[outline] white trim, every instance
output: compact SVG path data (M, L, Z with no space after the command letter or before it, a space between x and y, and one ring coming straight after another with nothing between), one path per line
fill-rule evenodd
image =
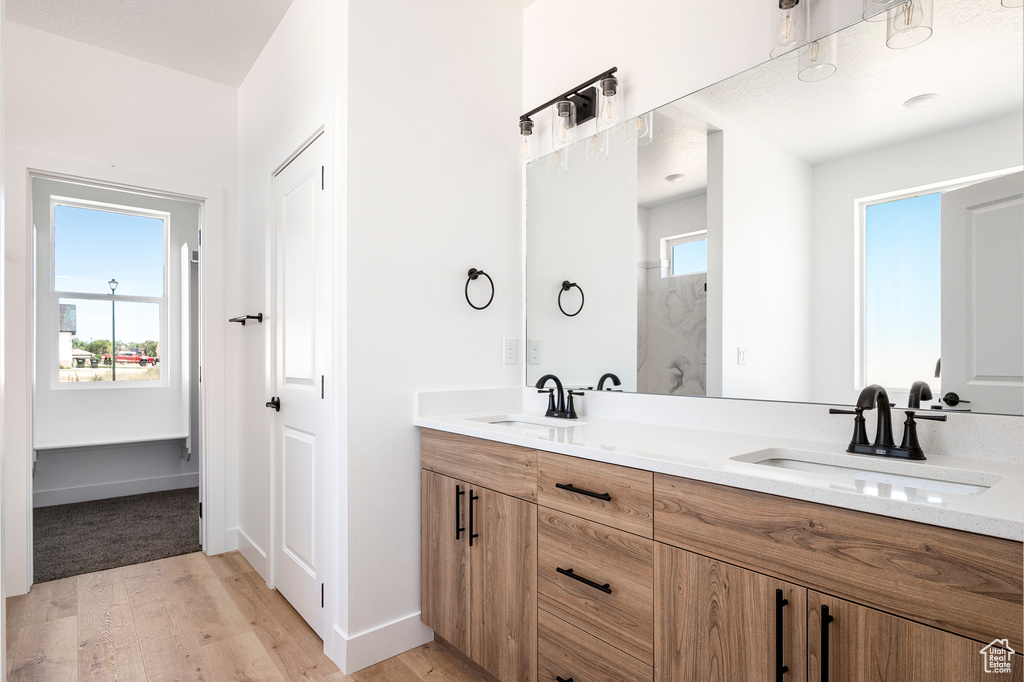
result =
M238 527L231 530L236 534L235 545L238 550L248 562L266 581L269 576L269 563L266 551L256 543L252 539L242 528Z
M34 451L43 451L57 449L101 447L116 445L129 445L133 444L186 439L190 435L187 433L171 433L167 434L154 434L144 440L132 439L107 439L89 442L77 438L69 441L59 441L55 440L36 443L34 447Z
M334 661L347 676L362 669L422 645L433 640L434 632L421 621L421 613L417 612L349 637L337 626L333 628Z
M188 473L100 484L80 486L33 492L33 508L105 499L133 495L195 487L199 487L199 473Z

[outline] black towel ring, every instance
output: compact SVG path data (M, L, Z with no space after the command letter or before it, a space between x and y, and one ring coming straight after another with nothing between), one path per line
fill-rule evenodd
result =
M566 316L573 317L579 314L582 310L585 302L585 298L583 290L577 283L573 283L566 280L561 284L561 289L558 295L558 305L561 312ZM581 300L579 309L573 313L566 312L562 305L561 298L563 293L574 287L578 289L580 293Z
M467 303L473 308L477 310L487 309L493 300L495 291L493 281L489 275L483 271L472 267L468 272L468 278L465 287L465 295ZM491 293L487 303L482 306L478 306L474 305L469 296L468 290L470 282L475 280L480 276L486 277L491 286Z

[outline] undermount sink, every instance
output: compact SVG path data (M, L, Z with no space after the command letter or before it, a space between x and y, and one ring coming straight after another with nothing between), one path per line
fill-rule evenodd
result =
M533 429L563 428L583 423L577 420L560 419L522 414L504 414L469 418L469 420L490 424L516 428Z
M770 448L731 458L734 460L771 468L817 474L841 480L829 487L841 489L847 488L866 495L930 504L942 504L945 496L954 495L961 496L982 494L1000 480L1000 476L984 472L938 467L925 464L891 460L865 461L864 457L775 448Z

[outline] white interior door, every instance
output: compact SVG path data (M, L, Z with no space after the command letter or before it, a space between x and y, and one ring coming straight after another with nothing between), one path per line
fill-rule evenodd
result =
M971 411L1011 414L1021 414L1024 409L1024 173L1019 172L942 194L941 203L942 333L941 356L941 375L943 392L956 392L961 399L970 401Z
M317 138L274 177L273 355L275 396L280 400L280 410L275 414L273 584L323 639L324 625L322 602L324 441L323 374L328 344L329 314L324 314L324 302L329 300L329 287L324 284L327 273L325 241L323 174L323 137Z

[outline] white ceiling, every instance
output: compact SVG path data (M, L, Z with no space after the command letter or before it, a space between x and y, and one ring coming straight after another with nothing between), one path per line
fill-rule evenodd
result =
M638 206L651 207L705 191L707 184L707 124L670 104L654 112L654 120L652 125L653 141L637 150L638 184ZM683 173L683 180L674 182L666 181L666 176Z
M885 22L862 22L839 33L837 74L817 84L798 81L794 55L768 62L660 109L667 114L681 109L720 129L736 124L812 165L1018 112L1024 108L1024 14L1018 9L1004 9L997 0L953 0L935 3L934 32L929 40L911 49L895 50L887 48ZM907 99L925 93L938 93L939 99L929 108L913 110L902 107ZM658 184L660 171L648 173L640 156L640 196L656 193L646 183ZM668 185L661 174L660 185Z
M7 19L21 24L111 51L233 86L240 85L293 0L7 0Z

